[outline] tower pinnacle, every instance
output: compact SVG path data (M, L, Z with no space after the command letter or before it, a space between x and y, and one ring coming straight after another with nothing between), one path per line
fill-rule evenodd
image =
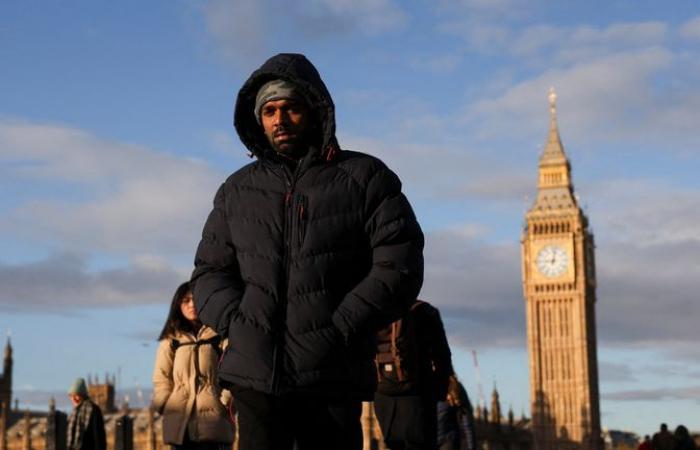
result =
M553 119L554 120L556 120L556 104L557 96L554 88L553 86L549 88L549 93L548 97L550 105L550 112Z
M495 424L500 424L501 420L501 412L499 394L497 390L496 384L494 380L494 387L492 392L491 415L491 422Z
M11 360L12 358L12 348L10 338L8 333L8 335L6 343L4 350L4 359L7 360Z
M543 152L540 159L540 167L544 166L565 164L568 165L568 163L559 134L557 120L557 105L556 107L557 94L552 86L549 91L548 97L550 109L550 128L548 138Z
M554 209L572 209L577 207L576 200L573 196L573 189L570 164L567 158L560 138L557 121L557 95L554 88L550 88L548 97L550 112L550 126L546 143L539 160L538 196L532 209L545 212Z

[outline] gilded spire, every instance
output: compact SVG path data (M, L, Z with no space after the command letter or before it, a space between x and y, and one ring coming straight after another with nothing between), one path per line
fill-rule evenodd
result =
M550 110L550 127L549 134L539 162L538 196L531 211L548 211L560 209L576 208L576 201L573 195L573 188L571 178L571 170L569 162L564 152L558 129L557 118L557 96L554 88L550 88L548 97Z
M543 152L540 159L540 165L563 164L561 163L568 164L568 163L559 134L557 120L557 110L556 104L557 96L553 87L550 87L548 98L550 107L550 128L548 138Z

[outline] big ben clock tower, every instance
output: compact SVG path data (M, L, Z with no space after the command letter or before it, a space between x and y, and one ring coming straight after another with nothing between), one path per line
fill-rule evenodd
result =
M571 168L560 139L556 116L556 95L552 88L549 95L551 118L549 136L539 162L538 192L536 200L526 215L526 222L521 239L523 283L526 308L530 377L530 390L535 450L573 449L578 450L601 450L595 316L595 273L593 236L588 227L588 219L579 206L573 191Z

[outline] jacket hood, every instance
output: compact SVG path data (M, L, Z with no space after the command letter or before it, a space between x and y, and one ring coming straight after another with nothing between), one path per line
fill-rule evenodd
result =
M282 53L269 58L258 70L254 71L239 91L234 111L234 126L241 140L251 153L260 158L275 152L271 148L254 114L255 101L258 90L264 83L276 79L283 79L293 83L302 90L305 97L309 101L321 124L321 146L318 150L321 156L330 159L339 148L335 134L334 104L330 95L317 70L307 58L301 54Z

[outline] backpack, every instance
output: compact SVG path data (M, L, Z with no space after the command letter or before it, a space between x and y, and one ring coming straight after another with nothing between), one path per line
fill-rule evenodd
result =
M419 345L416 315L416 309L426 303L418 299L410 308L406 315L377 332L377 343L376 364L378 381L377 392L387 395L395 395L404 394L418 389L425 374L426 355L422 355L421 346Z

